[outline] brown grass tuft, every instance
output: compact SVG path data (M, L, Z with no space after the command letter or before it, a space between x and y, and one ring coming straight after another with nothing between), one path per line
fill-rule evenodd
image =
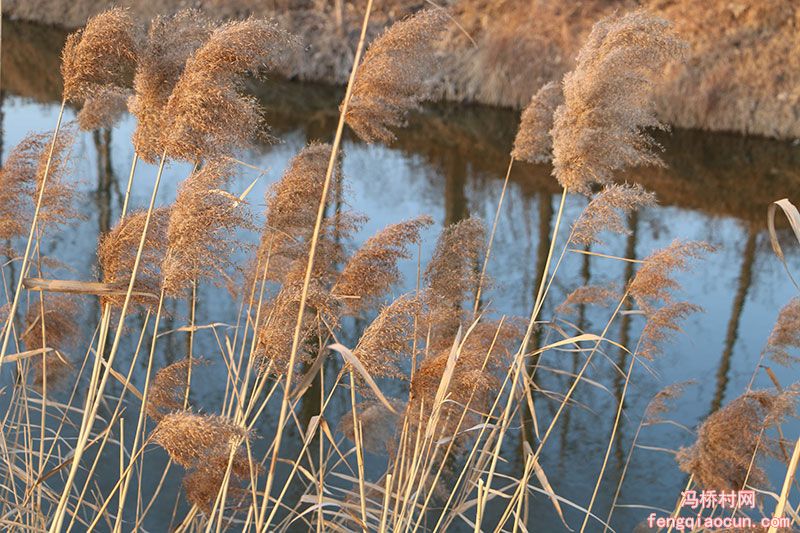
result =
M228 163L212 162L195 172L181 184L175 201L170 211L167 229L167 250L162 268L164 289L167 295L176 296L191 287L192 283L204 278L214 279L224 276L225 270L233 266L233 255L245 246L235 233L241 228L252 228L251 217L243 201L237 197L221 189L233 170Z
M20 339L29 351L47 347L58 351L33 357L31 366L33 374L32 383L37 389L42 389L46 367L47 387L61 384L73 369L67 352L76 346L80 333L80 328L78 324L79 306L75 298L63 295L48 295L44 302L44 321L45 331L43 337L41 305L40 301L32 301L26 313L24 327ZM47 358L46 365L43 361L43 357Z
M170 119L165 144L169 155L184 160L197 161L227 154L236 149L247 147L262 128L261 109L255 98L240 94L246 75L257 75L267 69L274 69L286 60L289 52L298 46L296 40L270 22L253 18L243 21L231 22L216 28L209 38L186 62L186 66L168 100L165 110Z
M428 97L428 91L423 84L435 66L433 54L433 43L443 33L448 16L442 9L427 9L394 24L372 42L356 72L351 98L345 117L348 125L366 142L382 141L388 143L396 138L390 128L403 127L408 111L419 109L419 103Z
M530 163L546 163L552 160L553 143L550 131L553 126L554 114L556 109L563 104L563 94L561 86L555 82L549 82L540 88L532 97L530 102L522 112L519 126L511 155L514 159L526 161Z
M103 282L115 285L123 289L127 289L142 234L147 212L142 210L130 213L109 232L101 237L98 249L98 260L102 275ZM163 207L153 210L133 291L152 294L157 297L161 289L161 266L164 260L167 246L167 229L170 211L168 207ZM157 299L134 295L130 301L146 306L152 306ZM125 295L114 295L104 296L103 301L114 305L122 305Z
M762 431L779 426L787 416L793 415L795 408L795 398L791 392L776 393L763 390L747 392L707 418L699 428L697 440L691 447L679 450L676 460L683 471L692 474L697 485L703 489L726 490L741 490L746 482L752 486L765 486L768 482L766 474L757 462L751 466L752 455L778 457L778 449Z
M468 218L444 229L438 239L434 253L424 273L428 288L427 292L430 324L432 329L431 342L438 347L442 347L438 343L449 344L464 316L463 305L477 286L479 277L478 262L482 256L482 251L484 247L485 229L481 221L475 218Z
M400 273L397 264L398 260L411 258L407 246L420 242L420 230L433 224L433 220L427 216L421 216L414 219L388 226L378 233L366 240L360 249L356 251L344 267L333 289L335 296L346 296L344 303L349 312L356 314L370 308L392 288L400 280Z
M784 366L788 366L799 360L800 358L789 353L789 349L800 347L800 298L794 298L780 310L777 320L769 337L764 351L773 361Z
M120 8L113 8L90 18L84 29L71 34L66 41L62 54L62 64L61 69L64 82L64 99L73 102L81 102L95 98L103 98L102 93L130 88L138 56L138 38L136 28L128 10Z
M554 174L561 185L571 192L590 193L592 183L610 184L616 172L631 166L661 164L659 157L651 151L655 143L645 128L664 128L655 116L652 96L654 83L666 64L682 55L684 46L671 30L668 23L640 9L620 16L613 16L596 23L578 56L575 69L564 76L563 87L565 103L557 109L554 120L553 135Z
M684 320L692 313L703 311L701 307L687 302L674 302L666 305L653 312L647 312L647 322L641 333L641 341L638 352L641 357L651 360L661 353L661 344L670 338L671 333L681 331L679 321Z
M642 207L648 207L655 204L655 194L647 191L639 185L617 184L612 184L604 187L602 191L593 198L576 221L572 228L571 242L580 245L590 245L602 242L597 237L598 233L605 231L626 235L630 233L623 218L633 211Z
M608 307L612 302L617 301L622 297L618 287L613 284L611 285L587 285L579 287L572 291L561 304L556 307L555 313L562 315L570 315L575 313L578 306L583 305L596 305L604 307Z
M704 242L690 241L686 242L675 240L666 248L656 251L646 258L629 285L628 291L642 309L651 313L658 302L670 302L670 291L679 288L679 284L670 277L675 270L686 270L689 266L689 260L700 257L705 253L713 251L713 247Z
M149 389L148 396L147 413L155 420L159 420L169 413L180 411L184 408L184 402L186 390L188 383L189 368L199 366L204 360L197 358L190 359L184 358L161 369L157 372Z
M139 156L145 161L156 162L163 152L168 119L165 110L169 97L183 72L187 60L207 39L213 29L212 25L200 12L193 10L183 10L170 17L159 16L151 23L146 42L139 60L133 82L135 93L130 102L130 110L137 119L137 125L133 135L133 143Z

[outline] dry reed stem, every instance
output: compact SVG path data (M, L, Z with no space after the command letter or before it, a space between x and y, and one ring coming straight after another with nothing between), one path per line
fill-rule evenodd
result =
M419 108L419 103L429 96L423 81L429 78L434 66L434 43L444 30L448 17L444 10L437 8L423 10L404 20L395 23L371 43L356 73L351 100L347 108L340 107L349 126L366 142L382 141L388 143L394 140L395 136L391 129L404 126L408 112Z
M553 129L553 173L563 187L572 192L588 194L593 183L610 184L616 173L626 167L661 164L660 158L651 151L655 144L645 128L664 128L655 116L652 92L657 77L668 63L682 56L685 46L671 30L668 23L640 9L618 16L609 17L596 23L578 55L575 69L563 78L564 103L556 110Z

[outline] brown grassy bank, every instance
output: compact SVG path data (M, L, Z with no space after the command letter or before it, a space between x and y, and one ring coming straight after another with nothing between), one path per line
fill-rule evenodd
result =
M527 2L518 0L469 0L450 4L467 36L453 24L439 51L440 68L434 81L437 95L444 99L521 108L540 86L572 68L576 52L594 22L608 13L642 5L673 22L680 35L691 44L686 66L674 67L657 102L660 117L674 126L792 138L800 137L800 71L798 27L800 20L800 6L790 0L758 0L696 2L689 0L591 0L577 4L546 0ZM252 14L274 18L288 30L301 36L307 46L285 72L289 77L342 84L346 81L358 35L359 14L363 11L363 2L276 0L261 3L253 0L203 0L192 4L219 18L237 18ZM128 4L144 19L164 11L186 7L187 2L176 0L135 2L38 0L10 0L4 3L5 14L12 17L71 27L81 26L89 16L117 3ZM368 34L373 38L384 26L423 6L418 0L397 0L377 6Z

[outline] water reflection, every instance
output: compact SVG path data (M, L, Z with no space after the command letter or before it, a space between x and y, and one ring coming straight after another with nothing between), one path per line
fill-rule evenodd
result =
M639 416L655 390L664 384L704 375L693 395L679 403L678 419L689 426L744 390L778 309L792 291L767 244L765 207L776 198L800 198L800 149L790 143L680 131L659 136L666 168L640 169L624 177L656 192L660 206L629 217L629 236L607 239L607 245L583 250L638 258L678 237L710 240L721 249L693 273L682 277L688 299L708 309L706 315L691 321L649 373L637 368L614 445L614 455L596 507L603 510L612 496ZM474 215L492 221L518 119L513 111L436 104L414 117L392 147L366 146L349 137L345 141L345 168L349 190L336 190L336 209L343 209L346 201L373 218L358 239L388 223L427 212L435 216L439 226ZM547 167L515 163L490 266L495 282L485 298L497 312L528 316L543 273L560 190ZM588 372L601 387L579 387L541 464L559 494L582 505L588 502L625 381L618 370L630 363L624 351L614 350ZM3 21L0 153L6 153L30 128L51 128L61 90L58 59L65 34L59 30ZM129 142L132 124L128 118L119 127L82 136L75 153L90 162L78 167L85 189L87 220L53 238L50 253L70 265L72 277L92 277L97 238L118 220L132 153ZM259 146L243 158L270 171L268 181L276 179L288 161L309 139L329 140L335 129L341 90L272 80L255 88L265 106L273 134L285 143ZM524 404L518 436L503 448L508 470L524 464L524 442L535 448L539 428L553 417L559 398L542 391L564 392L585 359L575 351L552 353L530 361L530 385L535 393L534 413ZM684 480L668 455L636 451L619 501L670 507ZM586 254L569 255L546 303L544 317L551 317L553 304L577 285L612 282L627 283L636 266ZM236 315L236 305L222 288L200 286L196 323L223 321ZM209 411L218 409L223 392L212 368L198 374L196 401ZM187 351L188 334L171 334L159 341L158 366L181 358ZM325 384L318 379L305 395L297 416L306 425L319 411ZM635 314L623 314L611 333L624 346L634 342L642 325ZM545 531L562 528L546 498L536 498L529 511ZM180 484L171 475L152 520L169 520ZM608 317L602 310L581 306L574 321L580 330L597 331ZM177 329L188 321L186 302L170 301L162 331ZM145 198L154 170L143 164L134 187L133 208ZM170 201L187 170L177 165L169 169L161 202ZM621 508L614 516L619 531L631 530L644 511ZM198 333L194 352L218 353L213 334ZM655 433L649 444L686 444L687 435ZM547 328L537 328L531 340L531 349L547 344ZM415 284L416 261L402 266L408 288ZM570 197L566 214L569 222L586 202ZM323 367L326 376L334 376L341 363L329 358ZM258 212L266 183L260 183L251 197ZM267 435L273 422L268 408L260 431ZM422 250L423 260L429 256L434 235L431 231ZM331 421L347 407L332 406ZM381 460L369 458L378 473ZM567 519L574 523L577 513L567 511ZM241 181L246 186L254 176L244 175Z

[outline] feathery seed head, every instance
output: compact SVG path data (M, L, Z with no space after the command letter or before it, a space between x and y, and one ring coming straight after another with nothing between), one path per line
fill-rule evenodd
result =
M170 212L166 235L167 243L166 257L162 266L164 288L167 295L176 296L202 278L218 278L233 264L232 255L243 248L244 244L235 235L239 228L253 228L251 218L243 200L221 189L231 172L230 164L222 162L211 162L195 172L182 183Z
M169 98L164 112L169 118L168 132L164 140L167 153L175 158L195 161L229 153L234 150L248 146L262 128L261 108L255 99L241 94L246 75L259 75L264 70L275 67L283 62L297 45L297 41L269 21L252 19L227 23L215 29L206 42L191 55Z
M617 286L613 284L611 285L587 285L579 287L572 291L560 305L555 310L555 314L566 315L575 314L577 306L584 305L596 305L604 307L608 306L613 302L619 300L622 296Z
M137 119L137 125L133 135L133 143L139 156L144 160L152 163L158 160L164 150L164 137L167 130L168 118L165 108L169 97L183 72L187 60L206 40L213 30L213 25L197 10L183 10L170 17L158 16L152 23L138 63L133 81L135 93L129 103L131 112Z
M645 259L634 277L629 284L628 291L642 309L651 313L658 301L670 302L670 291L678 288L679 284L670 276L675 271L688 269L690 260L702 257L704 253L713 251L713 247L704 242L690 241L686 242L675 240L666 248L658 250Z
M398 260L410 258L408 245L420 242L420 230L433 224L433 220L426 215L411 220L390 225L366 241L353 255L343 269L333 289L333 293L338 296L357 297L345 299L344 304L350 312L356 314L369 308L389 291L400 280L400 273L397 264Z
M43 386L46 373L47 388L60 384L73 369L67 354L76 345L80 331L78 319L80 308L75 298L64 295L48 295L44 301L44 320L42 320L42 301L32 301L28 309L25 318L24 328L20 338L28 351L47 347L57 351L35 356L31 359L33 375L32 384L40 390Z
M550 132L553 126L553 119L555 111L563 102L563 94L560 84L553 82L549 82L539 89L532 97L530 102L522 112L518 131L514 141L514 145L511 155L514 159L526 161L532 163L546 163L552 160L552 138Z
M652 90L657 77L668 63L681 57L685 46L671 30L668 23L640 9L620 16L613 16L596 23L578 56L576 68L565 76L563 83L564 103L555 112L553 131L553 173L561 185L571 192L590 194L592 183L610 184L615 173L630 166L653 165L661 164L659 157L651 151L655 144L645 129L664 127L655 117Z
M184 358L161 369L157 372L149 389L148 396L147 412L156 422L168 414L174 412L181 411L183 408L190 367L195 367L206 361L196 358Z
M102 274L103 282L117 286L122 289L127 289L143 232L147 213L143 210L130 213L109 232L101 237L98 249L98 261ZM167 230L170 211L168 207L156 208L152 213L133 291L155 295L156 301L161 288L161 266L164 260L167 246ZM155 303L152 297L133 295L130 301L146 306L151 306ZM124 295L104 296L104 301L113 305L123 305Z
M669 338L671 333L681 331L679 321L686 319L690 314L702 311L702 307L686 302L673 302L666 305L653 312L646 313L647 322L641 333L641 343L638 351L639 355L647 359L651 360L661 353L661 344Z
M113 8L90 18L84 29L71 34L67 40L62 53L62 64L61 69L64 82L64 99L73 102L82 102L104 91L130 88L138 56L138 38L136 28L128 10L120 8Z
M356 71L351 97L345 117L347 124L366 142L382 141L388 143L396 138L390 128L403 127L408 112L419 108L419 103L428 97L423 84L434 66L433 45L445 28L447 13L441 9L427 9L394 24L371 43Z
M794 298L780 310L777 320L769 337L765 349L765 354L769 356L772 360L782 365L787 366L798 360L798 357L789 353L789 349L800 347L800 298Z
M573 226L571 242L582 245L589 245L601 243L597 237L598 233L605 231L626 235L630 233L625 224L623 215L627 216L630 212L643 207L648 207L655 204L655 194L647 191L639 185L617 184L611 184L605 186L601 192L594 197L581 214Z
M779 426L787 416L792 416L795 411L795 394L788 391L779 393L763 390L745 393L708 417L698 429L696 442L690 447L679 450L676 459L682 471L692 474L697 485L704 489L725 490L742 490L746 479L749 485L756 486L765 484L767 480L766 474L757 459L764 456L777 457L776 445L761 433L767 429ZM758 454L755 464L752 462L754 454Z

